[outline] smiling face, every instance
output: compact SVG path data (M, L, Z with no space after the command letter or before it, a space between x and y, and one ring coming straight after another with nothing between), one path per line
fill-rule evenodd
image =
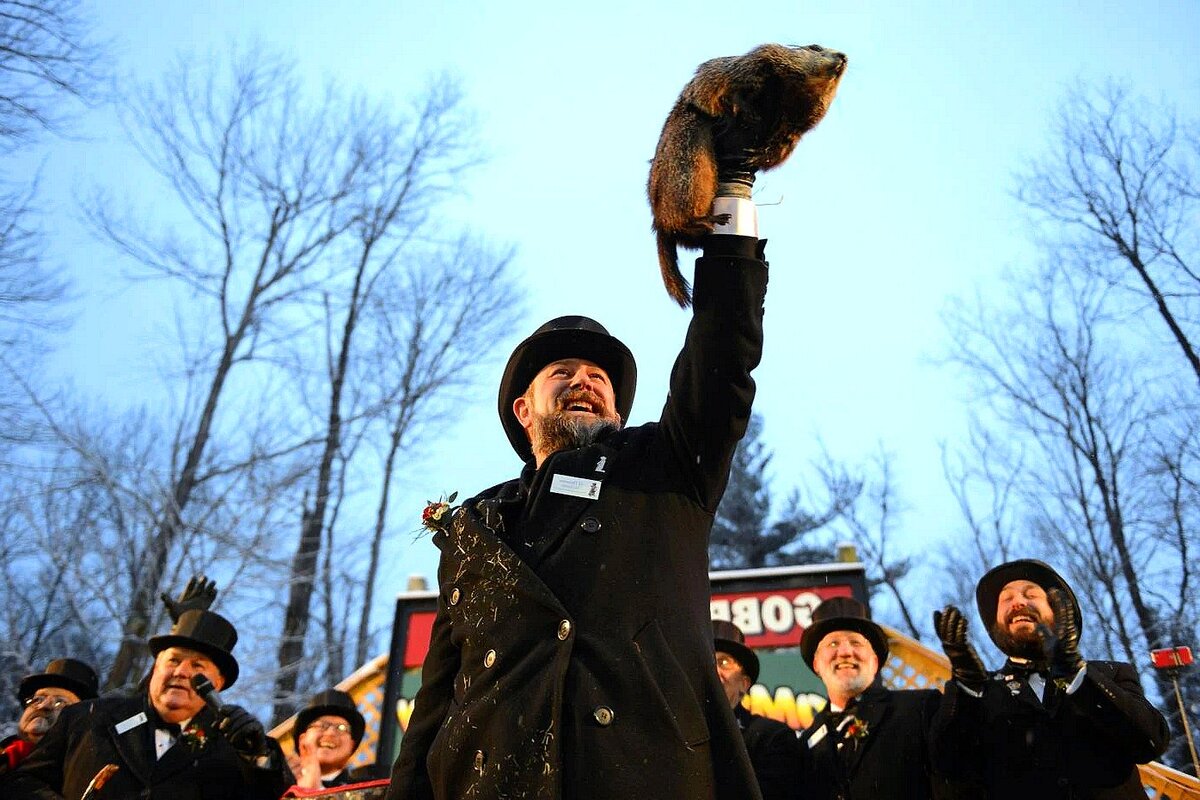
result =
M1040 637L1038 633L1038 623L1053 627L1055 619L1044 588L1037 583L1021 579L1005 584L998 597L994 629L997 643L1005 654L1035 659L1041 655Z
M321 774L328 774L342 770L349 761L356 748L352 735L349 721L339 716L328 714L319 717L311 722L300 738L299 748L301 760L314 757L319 765Z
M162 720L169 723L178 723L191 718L204 707L205 701L192 689L191 682L192 675L201 674L207 676L217 690L224 688L225 682L218 668L208 656L198 651L181 647L169 647L159 652L155 659L149 685L149 696L152 704Z
M607 372L594 362L583 359L562 359L550 363L536 375L525 394L514 401L513 412L530 437L531 446L538 467L551 453L588 444L602 431L619 428L623 420L616 411L615 393Z
M879 664L878 659L868 639L861 634L853 631L832 631L822 638L813 656L813 669L825 684L830 702L844 709L849 701L870 686L878 671Z
M35 744L44 736L57 719L62 709L69 705L79 702L80 698L74 692L58 687L45 687L37 690L23 702L23 709L18 722L18 734L22 739Z

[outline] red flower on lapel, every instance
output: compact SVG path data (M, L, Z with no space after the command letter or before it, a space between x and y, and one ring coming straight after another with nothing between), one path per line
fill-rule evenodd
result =
M428 501L421 518L422 526L429 530L436 532L445 530L451 505L457 497L457 492L452 492L446 500Z
M858 740L866 738L869 733L869 727L867 722L854 716L850 716L849 721L844 731L844 738L850 738Z
M203 749L206 745L208 740L207 732L201 727L190 724L187 728L182 729L180 736L181 741L187 744L191 750L196 751Z

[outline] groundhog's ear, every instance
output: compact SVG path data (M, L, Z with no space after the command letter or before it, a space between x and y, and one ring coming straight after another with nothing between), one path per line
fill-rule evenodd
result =
M701 65L692 81L686 86L682 98L698 110L710 116L719 117L737 111L729 107L732 100L729 95L733 83L727 67L733 59L727 56L708 61Z

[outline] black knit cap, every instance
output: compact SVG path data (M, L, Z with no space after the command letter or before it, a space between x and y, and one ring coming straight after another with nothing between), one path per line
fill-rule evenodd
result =
M79 660L67 658L51 661L43 672L31 674L24 677L18 687L17 696L22 702L31 697L41 688L60 688L73 692L81 701L98 697L98 676L90 666Z
M889 650L887 637L882 628L870 620L866 607L858 601L849 597L832 597L823 602L812 612L812 623L802 634L800 646L802 658L809 668L813 668L815 653L822 639L829 633L841 630L853 631L861 634L869 641L881 667L887 661Z
M293 742L298 754L300 735L317 719L322 716L335 716L346 720L350 727L351 734L356 750L363 737L365 729L365 719L358 710L352 697L346 692L336 689L329 689L313 695L309 702L297 715L293 733Z
M183 612L168 634L151 637L148 641L149 648L156 657L162 650L172 647L181 647L198 651L212 659L225 681L223 689L227 689L235 683L239 674L239 666L232 653L238 638L236 630L228 620L218 614L207 610L193 609Z
M760 663L756 654L744 644L744 635L740 628L731 622L722 620L713 620L714 650L728 654L738 661L743 670L753 683L757 682L760 671Z
M627 421L633 404L636 382L636 363L630 350L597 321L585 316L564 316L549 320L515 348L508 361L501 380L498 395L498 410L504 429L513 448L524 461L533 459L529 438L513 411L513 402L525 393L532 381L545 366L556 360L568 358L584 359L596 363L607 373L615 394L616 409L623 421Z
M978 582L976 592L977 608L981 619L993 642L1000 646L994 633L999 596L1005 585L1015 580L1027 580L1040 586L1047 592L1056 587L1073 606L1078 629L1081 633L1083 622L1078 601L1073 591L1063 578L1050 566L1044 562L1034 559L1020 559L998 565L987 572Z

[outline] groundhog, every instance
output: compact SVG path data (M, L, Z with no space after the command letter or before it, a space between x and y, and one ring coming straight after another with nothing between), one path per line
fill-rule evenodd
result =
M749 166L760 172L784 163L801 137L825 116L847 63L846 55L813 44L802 48L766 43L741 56L717 58L704 62L684 89L665 122L650 169L648 188L662 276L669 295L685 308L690 304L690 286L679 270L677 247L700 248L702 236L712 231L714 224L728 222L728 216L710 214L718 185L714 135L736 125L739 137L751 142Z

